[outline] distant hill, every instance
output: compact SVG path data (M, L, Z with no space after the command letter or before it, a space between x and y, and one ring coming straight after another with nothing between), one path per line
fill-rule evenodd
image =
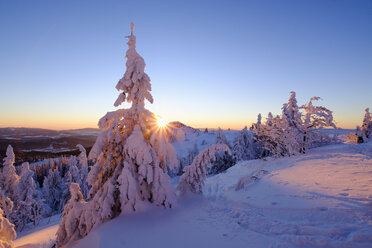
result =
M0 128L0 164L2 164L8 144L12 146L16 155L16 164L25 161L31 162L46 158L57 157L64 155L74 155L78 153L76 146L78 144L82 144L89 152L101 130L92 128L69 130L60 130L62 131L34 128L13 128Z
M6 128L0 128L0 166L2 164L8 144L13 147L16 157L16 164L19 164L25 161L32 162L47 158L59 157L62 155L75 155L79 153L78 149L76 147L77 143L83 145L86 149L88 154L101 130L100 129L90 128L66 130L55 130L35 128L15 128L10 127ZM168 123L168 125L173 137L173 141L177 140L180 135L183 137L186 136L199 133L200 131L177 121Z

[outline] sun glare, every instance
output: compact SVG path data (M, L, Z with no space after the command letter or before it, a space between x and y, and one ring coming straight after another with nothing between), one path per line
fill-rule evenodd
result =
M164 118L158 117L157 118L157 125L161 128L162 128L166 127L168 123Z

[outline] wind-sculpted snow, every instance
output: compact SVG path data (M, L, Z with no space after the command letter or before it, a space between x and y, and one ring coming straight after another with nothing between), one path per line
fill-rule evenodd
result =
M289 158L261 160L242 162L231 168L224 175L218 175L208 178L203 189L204 194L211 200L216 202L223 201L228 205L219 210L228 212L232 218L231 222L237 222L241 228L268 236L275 236L277 240L274 247L372 247L372 241L372 158L364 153L367 147L352 145L335 145L316 149L307 154ZM372 150L372 146L368 144L368 149Z

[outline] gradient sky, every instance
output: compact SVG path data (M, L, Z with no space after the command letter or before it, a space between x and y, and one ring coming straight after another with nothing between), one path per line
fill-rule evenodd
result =
M0 127L15 126L61 129L97 127L98 119L108 111L114 110L113 104L118 94L114 87L125 71L126 36L130 33L129 23L134 21L137 40L137 50L147 63L146 71L152 81L154 105L146 104L149 109L169 120L177 120L195 127L217 127L239 129L254 122L259 112L266 116L269 111L279 115L283 103L288 100L290 91L296 91L299 104L303 104L314 95L324 98L320 103L333 111L338 125L345 128L353 128L361 123L366 107L372 107L372 1L346 1L334 0L304 1L300 0L288 1L96 1L17 1L0 0Z

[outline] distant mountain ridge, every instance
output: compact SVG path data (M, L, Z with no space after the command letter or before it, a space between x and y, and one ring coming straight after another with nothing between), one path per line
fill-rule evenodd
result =
M83 145L86 149L88 153L95 142L101 130L97 128L85 128L79 129L57 130L37 128L11 127L7 127L5 128L0 128L0 165L2 164L6 149L9 144L13 147L16 157L16 163L18 164L24 161L31 162L46 158L58 157L62 155L74 155L78 154L77 144ZM200 131L177 121L175 121L168 124L171 130L180 132L184 135L190 133L198 133Z

